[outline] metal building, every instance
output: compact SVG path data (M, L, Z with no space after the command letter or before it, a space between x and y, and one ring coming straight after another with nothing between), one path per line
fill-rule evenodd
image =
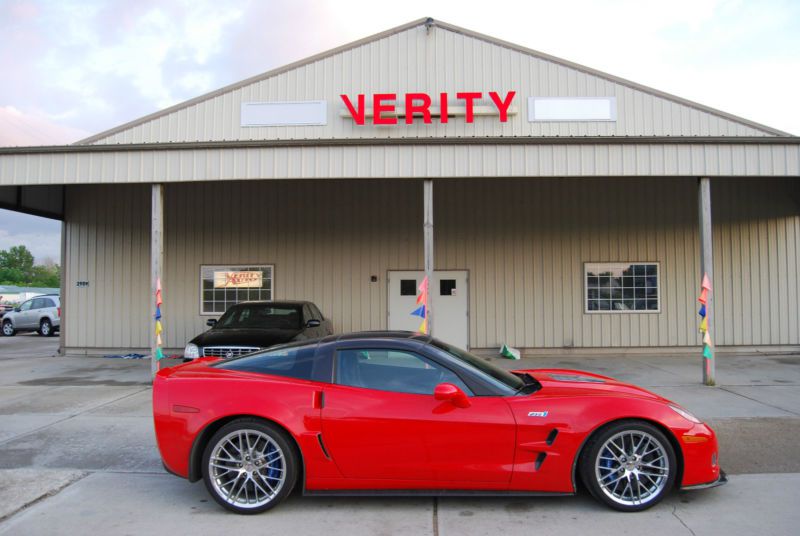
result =
M98 354L128 349L145 350L153 346L153 297L157 277L162 283L165 353L177 352L205 326L205 320L239 299L307 299L317 303L340 331L414 326L410 308L427 259L434 276L432 290L433 332L480 351L494 351L504 343L535 353L598 351L699 351L697 297L703 272L713 278L712 330L717 347L800 349L800 138L638 84L442 22L422 19L221 89L68 146L0 149L0 201L3 207L63 218L63 352ZM215 272L261 271L260 287L218 288ZM432 234L423 233L426 201L432 211Z

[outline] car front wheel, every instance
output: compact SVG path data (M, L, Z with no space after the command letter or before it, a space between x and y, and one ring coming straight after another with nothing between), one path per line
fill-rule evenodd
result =
M584 483L594 497L614 509L627 512L644 510L657 504L672 488L676 477L677 467L675 452L669 440L658 428L646 422L638 421L623 421L606 427L593 437L581 460L581 475Z
M50 320L45 318L40 322L40 326L39 333L42 336L49 337L54 334L52 326Z
M214 499L225 508L239 514L253 514L265 511L275 506L285 499L293 489L298 473L298 460L291 442L286 433L274 425L255 419L248 418L232 421L216 432L205 448L202 463L203 476L206 487Z
M13 326L11 322L11 321L6 320L8 321L3 322L2 327L2 332L4 336L11 336L15 335L16 331Z

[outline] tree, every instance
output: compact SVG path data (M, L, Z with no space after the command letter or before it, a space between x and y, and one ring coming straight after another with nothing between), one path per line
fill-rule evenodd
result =
M7 250L0 250L0 284L56 288L60 286L60 270L58 265L35 265L32 253L23 245L11 247Z

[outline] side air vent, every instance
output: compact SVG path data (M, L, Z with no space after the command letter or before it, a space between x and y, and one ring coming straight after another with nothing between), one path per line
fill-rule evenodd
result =
M553 444L558 434L558 430L554 428L551 431L546 439L546 444L549 446Z
M320 445L322 451L326 458L330 460L331 458L325 446L323 441L322 434L318 434L318 441Z
M543 463L547 455L543 452L540 452L537 457L535 463L534 470L538 471Z

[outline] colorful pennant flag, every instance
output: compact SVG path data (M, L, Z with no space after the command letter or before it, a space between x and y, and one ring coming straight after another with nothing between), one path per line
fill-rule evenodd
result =
M701 286L701 288L710 291L712 290L711 283L707 273L705 273L703 278Z
M410 313L411 315L420 317L423 319L418 331L422 333L428 333L428 288L429 288L427 275L422 281L418 287L419 293L415 302L420 306Z
M709 294L712 290L710 278L706 272L703 277L701 285L701 292L698 300L701 304L698 314L702 319L700 323L699 330L703 335L702 339L703 343L703 349L702 354L706 361L706 374L709 374L710 368L710 360L713 359L713 346L711 336L708 331L708 311L707 307Z
M414 310L411 314L411 315L418 316L422 318L426 318L426 307L425 305L421 305L421 306Z
M708 290L708 289L703 288L699 297L698 296L698 301L703 304L707 304Z
M159 361L165 357L162 350L163 341L161 336L163 329L161 322L162 315L161 306L163 302L162 297L162 290L160 278L157 278L156 282L155 303L156 307L154 316L155 320L155 325L156 345L154 358Z

